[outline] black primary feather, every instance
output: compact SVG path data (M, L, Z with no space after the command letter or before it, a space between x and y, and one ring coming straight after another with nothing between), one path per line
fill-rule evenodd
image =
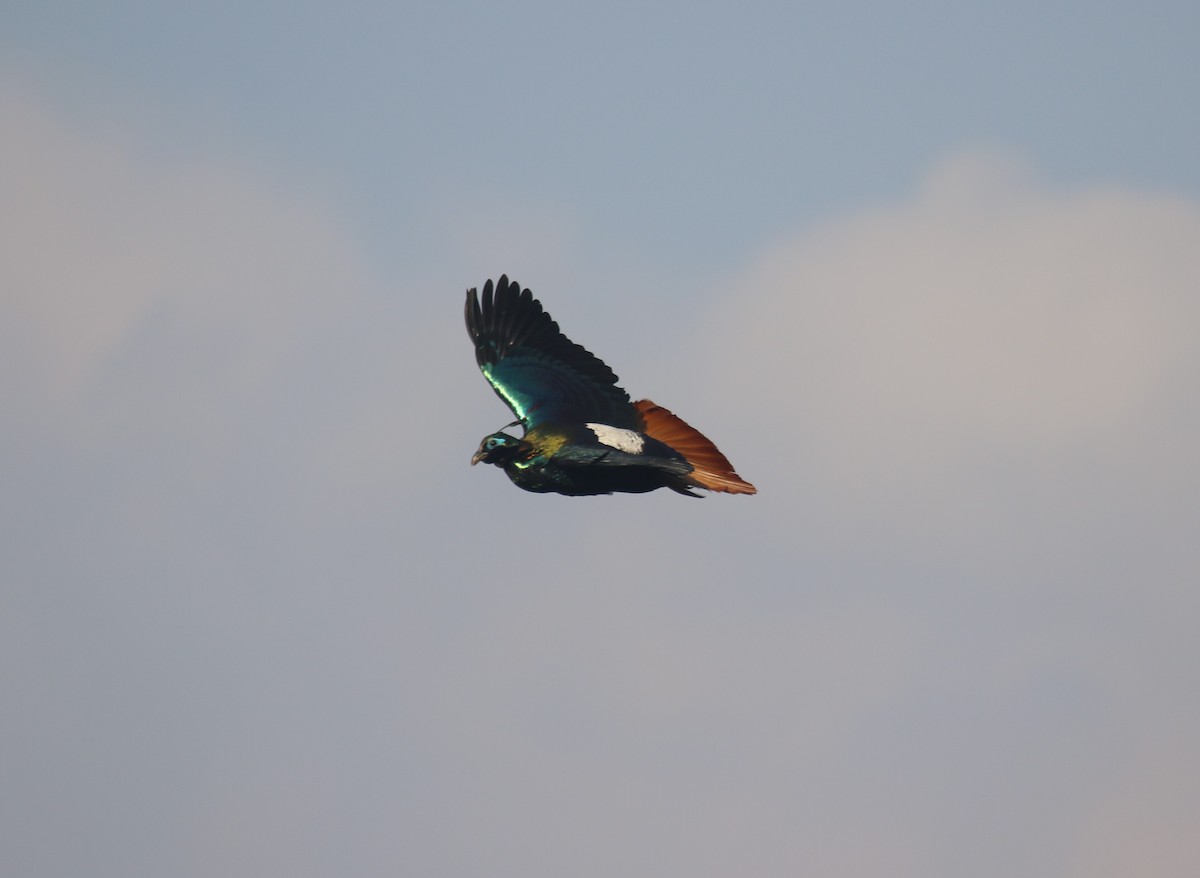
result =
M469 290L465 306L466 326L475 347L477 364L490 384L528 431L545 422L587 423L598 422L629 429L637 428L638 416L627 393L617 385L617 376L605 363L589 351L567 338L529 290L503 276L495 286L488 280L480 297L475 289Z

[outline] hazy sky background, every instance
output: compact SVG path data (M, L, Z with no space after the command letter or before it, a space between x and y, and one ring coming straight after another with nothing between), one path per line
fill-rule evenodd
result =
M838 4L551 4L9 3L0 13L0 874L19 876L975 876L1190 876L1200 873L1200 591L1200 111L1200 12L1193 3ZM477 373L461 320L463 290L506 272L534 290L569 335L611 363L630 392L667 405L711 435L761 494L690 501L671 493L580 499L524 494L495 469L466 466L480 438L510 418Z

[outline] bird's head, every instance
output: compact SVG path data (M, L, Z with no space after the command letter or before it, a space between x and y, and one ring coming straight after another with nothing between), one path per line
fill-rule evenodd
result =
M526 442L503 432L497 432L487 436L482 440L478 449L471 459L471 466L481 462L502 466L522 454L528 446Z

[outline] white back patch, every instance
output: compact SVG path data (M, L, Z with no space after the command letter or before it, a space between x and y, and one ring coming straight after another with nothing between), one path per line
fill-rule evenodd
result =
M597 423L587 423L586 425L595 435L598 442L623 452L634 454L641 453L644 447L644 436L634 431Z

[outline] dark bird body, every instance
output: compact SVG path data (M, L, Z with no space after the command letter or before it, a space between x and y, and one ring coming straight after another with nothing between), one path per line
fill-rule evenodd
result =
M694 497L693 487L731 493L756 494L754 486L740 478L712 442L667 410L647 400L631 401L611 369L593 354L568 339L528 290L502 276L495 286L488 280L480 297L475 288L468 290L465 311L466 323L480 369L497 394L513 412L525 432L521 439L500 431L484 438L471 461L499 465L517 486L533 492L551 492L574 496L616 493L642 493L665 487Z

